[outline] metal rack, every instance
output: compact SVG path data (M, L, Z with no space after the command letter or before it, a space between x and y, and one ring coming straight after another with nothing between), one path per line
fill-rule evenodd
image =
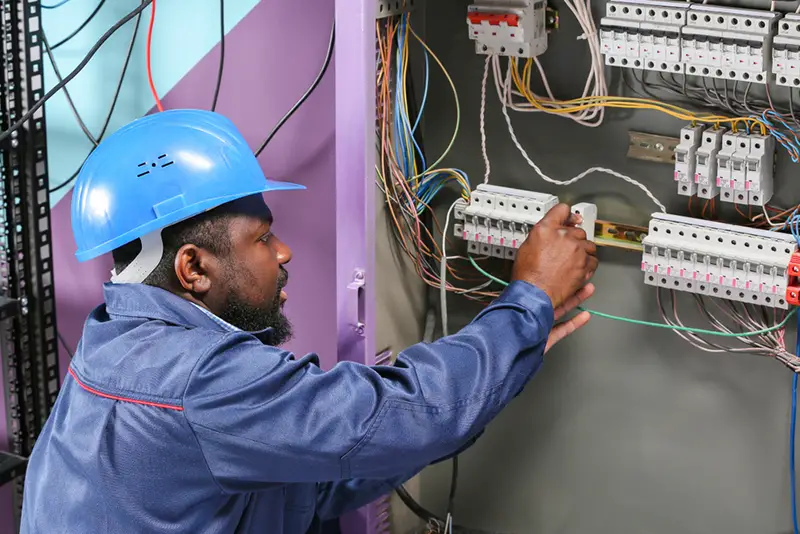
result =
M3 385L5 396L7 432L10 454L0 455L0 484L15 479L15 509L18 515L21 506L25 463L56 399L59 381L48 188L45 116L42 106L27 123L0 144L0 196L2 203L0 214L0 303L0 352L2 356ZM38 0L0 0L0 120L0 129L6 129L30 109L44 94L43 68L42 61L40 4Z

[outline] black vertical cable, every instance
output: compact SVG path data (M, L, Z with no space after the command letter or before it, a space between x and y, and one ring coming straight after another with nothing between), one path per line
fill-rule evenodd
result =
M219 18L220 40L220 56L217 79L211 108L211 111L216 111L217 104L220 92L221 84L223 76L225 55L225 41L224 4L224 0L220 0L219 5L220 9Z

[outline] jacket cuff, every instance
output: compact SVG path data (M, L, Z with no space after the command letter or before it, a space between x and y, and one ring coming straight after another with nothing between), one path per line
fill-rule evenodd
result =
M521 280L517 280L510 283L497 300L496 303L515 304L521 306L532 313L535 316L542 327L549 331L553 327L554 321L554 309L551 301L548 295L542 290L532 284Z

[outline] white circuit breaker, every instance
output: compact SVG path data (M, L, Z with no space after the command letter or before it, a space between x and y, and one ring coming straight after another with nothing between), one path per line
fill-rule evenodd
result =
M515 259L517 250L525 240L531 228L542 219L547 212L560 202L557 196L523 190L482 184L473 192L469 203L461 201L454 209L455 220L454 234L468 242L468 252L507 259ZM597 217L597 209L594 204L582 203L572 207L573 212L580 214L583 219L581 226L589 239L594 239L594 228Z
M600 30L600 44L607 65L665 72L682 73L680 43L681 29L685 22L689 6L687 2L644 0L627 0L621 1L611 0L606 5L606 16L601 19Z
M736 8L704 4L692 4L686 24L682 31L681 48L685 71L687 74L763 84L767 83L771 70L772 40L777 28L779 13L770 11Z
M786 309L792 301L790 263L799 247L791 235L685 217L659 213L652 216L648 235L643 242L644 249L641 267L645 277L645 284L770 307Z
M680 140L674 151L675 159L675 165L674 178L678 185L678 194L684 196L695 196L697 193L697 184L695 180L697 152L701 145L703 138L705 127L701 125L692 126L690 125L681 130Z
M778 85L793 87L800 87L800 14L791 13L785 15L778 25L778 35L774 37L772 51L772 72Z
M775 151L775 140L770 136L754 134L726 132L722 136L722 145L717 155L717 179L716 184L719 188L721 201L744 205L762 206L771 200L773 192L773 178Z
M701 144L696 153L696 160L694 180L697 188L697 197L704 199L714 199L719 193L719 187L717 184L717 158L722 146L723 137L727 130L721 127L719 128L709 128L703 134Z
M547 51L547 5L545 0L480 0L469 6L467 20L470 39L475 40L477 54L529 58L536 57Z

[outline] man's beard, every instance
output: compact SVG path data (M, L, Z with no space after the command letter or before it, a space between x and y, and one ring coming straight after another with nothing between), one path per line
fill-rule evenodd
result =
M290 340L293 335L291 323L283 313L281 301L281 291L288 281L288 274L281 266L275 298L269 305L262 308L247 303L239 297L240 293L240 286L233 287L229 293L225 307L220 315L223 320L240 329L249 332L259 332L268 328L272 329L270 344L276 346L282 345ZM236 277L242 282L242 278Z

